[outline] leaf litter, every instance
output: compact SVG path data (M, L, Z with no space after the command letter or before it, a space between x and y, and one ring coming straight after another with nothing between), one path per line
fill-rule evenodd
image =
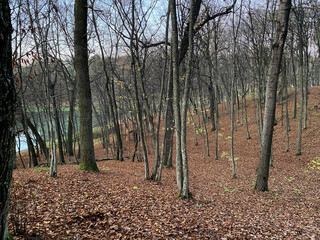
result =
M320 173L308 167L312 161L320 157L320 109L312 107L320 104L320 87L312 87L310 91L309 105L312 109L308 114L308 127L303 133L302 156L295 156L297 133L297 120L290 118L290 151L286 152L286 137L285 126L281 127L280 107L278 107L276 116L278 123L274 132L274 167L270 169L269 192L259 192L254 190L259 152L259 144L255 119L255 108L253 100L248 103L249 128L252 139L246 140L245 126L237 122L235 134L235 154L238 159L236 163L237 179L232 178L231 165L227 158L214 159L214 146L215 136L214 132L209 134L211 156L203 157L204 138L198 137L199 145L195 146L192 137L188 139L188 151L190 178L190 189L193 195L193 199L181 199L177 197L174 168L164 169L161 182L147 181L143 178L144 166L142 162L101 161L97 163L101 172L95 173L79 171L74 164L59 166L58 177L50 179L48 171L37 171L19 168L14 170L9 217L9 231L18 239L184 239L320 239ZM222 118L219 132L224 136L230 134L230 126L225 108L220 110ZM219 155L230 151L230 140L219 138ZM103 157L104 151L101 146L96 148L96 157ZM154 155L149 154L150 166L154 163ZM193 130L190 124L188 131L189 136L193 136ZM290 102L290 113L293 108L292 100Z

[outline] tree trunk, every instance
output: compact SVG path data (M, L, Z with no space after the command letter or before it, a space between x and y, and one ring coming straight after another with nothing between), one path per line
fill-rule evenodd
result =
M136 1L132 0L132 29L130 42L131 58L131 67L133 75L134 80L135 98L136 105L138 117L138 123L140 135L140 137L143 149L143 155L145 167L145 179L147 180L150 178L149 173L149 167L147 153L145 138L144 130L143 126L142 111L140 105L138 87L138 85L136 73L136 66L134 54L134 41L135 21L134 22L135 15L134 17L135 9L135 2Z
M210 101L210 118L211 128L211 132L215 131L216 127L215 126L215 117L214 113L215 103L215 96L213 88L212 79L212 73L211 73L210 74L210 82L208 86L208 90L210 97L209 95ZM211 71L210 69L210 73Z
M219 98L218 79L218 37L217 35L219 34L213 34L215 35L214 40L214 71L215 85L214 89L215 93L215 98L216 96L215 103L216 118L215 126L216 130L215 131L215 159L218 160L219 156L218 157L219 150L218 152L219 140ZM216 27L217 32L218 31L218 27Z
M117 118L117 113L115 100L116 99L112 98L112 94L109 86L110 82L110 78L107 69L107 65L105 60L104 51L100 37L97 26L94 11L92 5L92 16L95 30L98 41L99 47L101 52L101 56L102 60L104 73L106 78L106 85L105 83L107 95L110 106L110 114L112 122L114 126L114 130L116 134L117 140L117 152L116 159L122 161L124 161L123 156L123 149L121 135L119 124L119 122Z
M173 102L173 78L172 59L171 57L170 65L168 81L167 89L166 102L166 111L164 117L164 132L163 147L161 159L162 159L164 165L168 167L172 167L172 155L169 153L172 152L173 142L174 123Z
M286 61L284 57L283 75L284 80L285 96L285 100L286 110L285 108L286 114L286 139L287 137L286 152L290 151L289 150L290 143L289 134L290 129L289 118L288 103L289 99L288 90L288 86L287 71L286 73L287 68Z
M15 156L15 140L14 131L15 121L14 121L16 101L14 81L13 79L12 62L11 37L12 26L11 26L9 2L6 0L0 2L0 30L1 34L0 41L0 117L0 173L0 239L8 239L8 213L10 197L10 192L12 177L13 163Z
M155 166L153 170L152 177L153 180L156 180L156 175L158 171L158 175L157 180L160 181L161 179L162 170L163 164L161 156L164 156L161 154L160 156L159 144L160 146L160 135L161 117L164 92L167 69L168 53L168 43L169 25L169 21L170 9L168 4L168 10L166 23L165 42L164 57L163 70L161 78L161 86L159 104L159 108L157 120L156 139L156 152L155 154L156 162Z
M236 174L236 170L234 154L234 124L235 120L234 113L234 97L236 93L235 89L236 75L236 55L237 35L239 24L236 29L235 22L235 13L233 12L232 26L233 38L233 45L232 64L233 65L232 74L231 90L230 97L230 108L231 128L231 137L230 156L232 164L232 172L233 178L237 178Z
M178 38L178 28L177 23L176 4L175 0L170 0L171 20L172 25L171 46L172 55L173 73L173 100L174 118L175 124L176 146L176 178L178 190L179 194L182 194L183 178L182 166L181 145L181 124L180 105L179 100L180 102L179 85L179 61Z
M46 145L45 141L44 141L39 133L36 128L30 120L29 118L26 118L28 127L29 127L33 134L36 138L38 143L39 143L41 151L43 152L47 161L49 160L49 156L48 149Z
M187 152L187 143L186 139L187 131L186 120L187 116L188 104L190 89L192 74L193 48L193 23L194 13L195 1L191 0L190 12L189 21L189 32L188 39L189 43L188 50L188 57L186 78L183 93L181 111L182 109L181 128L181 152L182 160L183 180L183 184L182 188L181 197L188 198L192 196L189 190L189 172Z
M302 9L302 7L299 2L299 6L297 8L296 16L298 23L298 42L299 62L299 70L300 90L300 109L299 113L298 130L298 136L297 151L296 156L301 155L302 134L303 129L303 120L304 100L304 52L303 47L304 49L303 28L303 19L301 19L303 14L301 13Z
M304 85L305 83L304 102L304 123L303 129L307 129L307 119L308 101L308 90L309 72L309 57L308 46L307 44L305 51L305 72L306 70Z
M59 156L60 164L61 164L65 163L63 150L62 141L62 136L61 131L60 120L57 107L55 94L54 92L55 84L51 84L49 87L50 95L52 99L52 103L54 116L55 124L55 130L57 134L58 144Z
M204 133L204 160L206 156L210 156L210 150L209 144L208 133L206 125L206 121L205 108L203 99L202 95L203 96L199 77L197 78L198 92L199 97L201 112L202 118L202 122ZM210 105L210 116L211 114L211 103ZM212 109L214 108L212 103ZM211 96L212 98L214 97L212 96ZM212 114L213 116L215 115L213 114ZM199 125L200 127L200 122Z
M67 138L67 154L68 156L72 156L74 155L73 142L76 139L73 139L74 123L74 113L75 99L75 95L74 90L71 90L70 93L71 94L70 99L70 107L68 119L68 123Z
M95 159L93 139L92 126L92 106L90 83L89 77L88 62L87 34L87 0L76 0L74 9L75 21L74 41L75 49L75 68L76 74L77 86L79 97L80 126L80 138L81 152L79 169L84 170L94 171L98 171L98 168Z
M278 16L275 39L272 48L272 52L267 84L266 94L265 109L263 129L261 146L260 147L260 158L257 172L258 171L256 183L256 189L260 191L267 191L268 189L269 164L271 152L273 132L275 115L276 105L276 97L278 80L281 66L281 62L283 53L284 46L287 34L288 25L289 17L291 6L291 0L281 0L279 7Z
M294 56L294 45L293 47L294 39L294 35L295 34L291 33L291 43L290 50L292 65L292 72L294 80L294 108L293 119L297 118L296 117L297 109L297 81L295 65Z

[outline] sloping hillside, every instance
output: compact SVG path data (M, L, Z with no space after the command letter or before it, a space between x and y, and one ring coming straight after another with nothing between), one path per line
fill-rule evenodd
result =
M177 198L177 193L174 169L164 169L161 183L143 180L144 166L142 162L120 161L103 161L98 163L100 173L80 172L75 165L59 166L58 178L50 178L46 169L19 169L14 171L10 220L10 232L14 234L20 229L21 236L15 239L23 239L32 236L38 239L211 239L320 239L320 172L312 168L313 161L320 163L320 87L310 87L307 129L303 131L302 156L296 156L297 136L297 119L292 119L293 99L292 94L289 100L290 128L290 150L286 153L286 128L281 123L281 106L278 106L276 118L278 123L275 127L274 136L274 167L270 170L269 192L258 192L253 189L256 177L255 173L259 155L259 145L254 102L248 100L249 130L252 138L247 140L245 126L237 122L235 134L235 150L237 179L232 178L231 164L229 160L230 144L230 122L225 109L221 108L222 117L220 121L219 140L219 160L214 160L215 133L210 131L209 137L211 156L204 157L203 135L197 135L199 144L195 147L194 140L193 127L189 125L188 140L190 179L190 188L193 195L192 199L185 200ZM104 157L104 149L97 147L96 158ZM149 155L153 167L153 155Z

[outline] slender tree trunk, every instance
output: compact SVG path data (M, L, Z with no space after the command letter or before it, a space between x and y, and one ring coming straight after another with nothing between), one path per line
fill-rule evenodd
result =
M29 167L31 167L31 163L32 161L32 166L34 167L38 166L37 156L36 155L33 143L29 133L26 130L25 134L27 142L29 155Z
M303 48L304 40L302 35L303 33L303 23L301 17L302 6L299 6L297 10L299 12L295 15L298 19L298 41L299 61L299 71L300 91L300 109L299 113L298 130L298 138L297 149L296 156L301 155L301 151L303 124L303 120L304 100L304 53Z
M305 77L306 75L304 83L305 85L304 102L304 118L303 125L304 123L303 129L307 129L307 119L308 95L308 91L309 73L309 59L308 46L306 46L305 53L305 68L304 68L306 72Z
M50 159L49 158L48 148L47 147L45 141L44 141L39 133L36 128L30 120L29 118L26 118L27 124L30 129L35 137L36 137L38 143L39 143L41 151L44 153L46 160Z
M29 158L28 166L30 169L31 165L31 161L32 162L32 166L34 167L38 166L38 163L37 158L32 140L28 130L27 119L21 100L18 96L17 98L17 102L18 104L21 117L21 122L24 129L24 133L27 141L28 150Z
M260 158L257 173L256 188L260 191L267 191L268 189L269 165L272 143L273 132L275 115L276 105L276 97L278 80L281 66L281 62L283 53L284 46L287 34L289 17L291 6L291 0L281 0L279 6L277 24L276 29L276 33L274 42L272 46L272 52L267 83L266 96L265 109L263 130L262 137L262 142L260 148Z
M182 192L180 193L181 197L186 198L191 197L191 193L189 191L189 172L187 152L187 141L186 143L187 127L186 125L187 121L187 114L191 80L192 76L192 72L193 48L193 23L194 13L195 1L191 0L190 13L189 20L189 31L188 40L189 38L188 55L187 72L186 77L183 94L181 108L182 112L181 125L181 146L182 168L183 171L182 176L183 181L182 184Z
M293 44L294 40L293 41L294 36L293 33L291 33L292 37L291 38L291 43L290 50L292 65L292 72L294 80L294 106L293 119L297 118L296 117L297 111L297 82L296 71L294 57L294 53L293 48L294 48Z
M214 43L214 51L215 49L214 58L214 70L215 86L214 88L216 100L215 98L215 107L216 117L215 128L216 126L215 135L215 159L218 160L219 156L218 157L219 151L218 147L219 145L219 98L218 79L218 49L217 34L215 34Z
M164 131L163 144L161 158L163 162L164 165L168 167L172 167L172 155L170 155L170 152L172 152L173 142L174 123L173 102L173 73L172 58L171 56L169 71L168 82L167 86L166 103L166 108L164 116Z
M172 29L171 40L172 61L173 67L173 100L174 118L175 124L176 146L176 177L178 190L179 194L182 194L183 180L182 162L181 147L181 124L180 105L179 100L180 102L179 85L179 62L178 39L178 28L177 23L176 4L175 0L170 0L171 20Z
M214 113L215 105L215 96L213 88L212 79L212 73L211 73L210 74L210 82L208 86L208 91L210 95L209 98L210 96L210 118L211 128L211 132L215 131L216 128L215 123L215 117ZM210 68L210 73L211 71L211 69Z
M54 114L55 124L55 128L57 135L58 141L59 159L61 164L64 163L65 163L63 150L62 139L61 131L60 120L57 107L55 94L54 93L54 84L51 84L51 86L49 86L50 91L50 95L52 99L52 102Z
M158 170L158 176L157 180L160 181L162 172L163 162L162 153L160 157L160 155L159 151L160 137L159 135L160 133L162 106L163 97L164 93L166 76L167 71L168 51L168 46L169 22L170 8L168 8L167 18L166 23L165 44L163 70L161 80L161 88L160 93L159 108L157 121L156 138L156 152L155 154L156 162L152 175L152 179L156 180L156 175Z
M235 24L235 13L233 12L232 26L233 34L233 45L232 64L233 64L232 75L231 89L230 98L230 108L231 128L231 154L230 154L232 165L232 172L233 178L237 178L236 173L235 165L234 150L234 121L235 123L234 114L234 99L235 91L236 71L236 55L237 35L237 30Z
M18 154L22 165L24 169L26 168L24 163L23 160L21 153L21 147L20 134L17 135L18 139L18 144L17 142L18 146Z
M75 99L75 95L74 90L71 90L70 93L71 94L70 99L70 106L68 120L67 140L67 154L68 156L72 156L74 155L73 142L76 139L73 139L74 123L74 113Z
M117 152L116 159L122 161L124 161L123 156L123 149L121 135L119 123L117 119L115 105L116 107L115 101L112 97L112 94L109 86L110 82L110 78L108 73L106 61L105 60L104 51L98 30L95 17L95 14L93 10L93 5L92 8L92 16L95 30L98 41L99 47L100 49L103 66L104 73L106 78L106 85L105 83L107 95L110 106L110 113L111 119L113 123L117 139Z
M50 143L50 152L51 150L50 159L50 171L49 173L50 177L56 177L57 175L57 168L58 162L57 164L56 149L56 143L55 132L53 126L51 115L51 113L49 110L49 114L48 116L50 120L49 121L50 130L51 134Z
M245 118L245 122L246 128L247 138L248 140L251 139L251 138L248 125L247 109L246 94L245 94L243 98L244 104Z
M208 133L206 125L205 109L203 101L203 94L201 94L201 91L200 80L198 77L197 81L198 87L198 92L200 103L202 119L203 129L205 134L204 135L204 154L204 159L206 156L210 156L209 145Z
M289 134L290 128L289 119L288 102L289 101L288 88L288 81L286 71L287 68L285 58L284 59L284 69L283 74L285 89L285 104L286 110L285 108L286 114L286 136L287 140L286 151L287 153L289 150L290 143Z
M134 22L135 16L135 0L132 0L131 4L132 8L132 24L130 44L131 58L131 67L133 75L134 80L135 98L136 105L138 117L138 121L140 136L141 141L143 150L143 155L145 167L145 179L147 180L150 178L149 173L149 165L148 161L146 144L144 131L142 115L142 112L140 104L138 88L138 85L136 73L136 64L134 54L134 43L135 21Z

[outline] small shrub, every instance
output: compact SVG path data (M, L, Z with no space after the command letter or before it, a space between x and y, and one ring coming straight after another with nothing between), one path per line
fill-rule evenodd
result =
M296 178L291 177L288 179L289 184L290 183Z
M203 135L204 131L204 128L199 128L197 129L196 130L196 134L199 135Z
M203 207L203 204L197 204L197 208L199 208L199 209Z
M229 156L229 153L224 151L223 151L220 157L221 158L223 158Z
M308 163L308 168L312 171L317 172L315 173L320 173L320 157L316 157L316 158Z
M303 190L296 188L292 190L295 192L293 193L297 193L295 194L299 195L303 192L301 191Z
M225 187L223 187L225 191L230 192L228 193L232 193L236 191L238 189L234 189L230 190L229 188Z

